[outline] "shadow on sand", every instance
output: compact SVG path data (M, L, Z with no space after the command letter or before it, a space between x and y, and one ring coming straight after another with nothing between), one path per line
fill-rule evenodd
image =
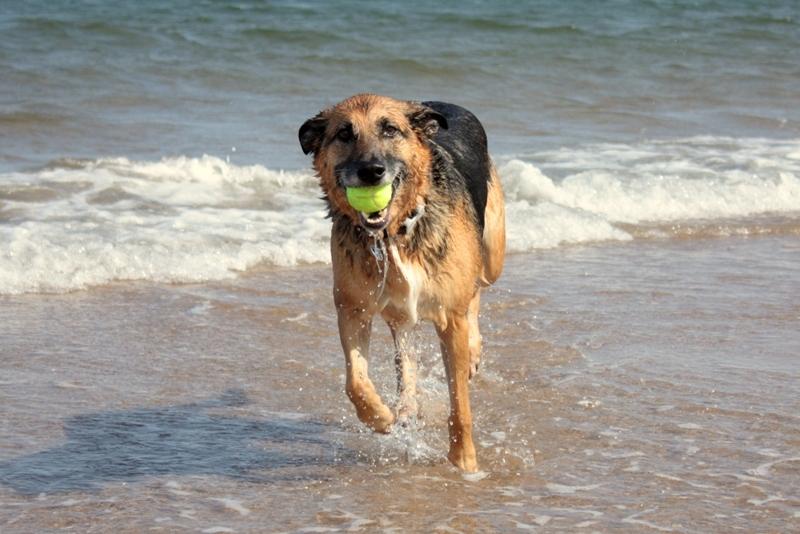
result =
M103 482L130 481L139 477L162 475L221 475L257 482L302 477L304 471L278 474L275 470L283 468L329 465L338 461L334 456L335 444L323 437L327 426L319 423L289 419L255 420L207 413L209 408L240 406L247 403L246 395L236 389L224 393L220 398L192 404L94 413L72 417L63 424L67 441L63 445L0 463L0 483L24 494L33 494L97 489Z

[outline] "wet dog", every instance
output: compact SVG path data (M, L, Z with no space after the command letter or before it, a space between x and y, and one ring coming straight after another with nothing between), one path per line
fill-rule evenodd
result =
M477 470L467 381L477 372L481 348L478 320L480 289L493 283L502 273L505 251L505 211L501 184L488 154L485 130L474 115L462 107L440 102L411 102L362 93L345 100L304 122L298 133L303 152L311 155L332 220L331 250L335 301L340 337L346 360L346 391L361 421L377 432L389 432L393 424L405 422L416 415L416 362L407 345L409 332L420 318L432 321L440 339L450 396L448 460L467 473ZM391 330L396 350L395 359L399 400L394 412L382 401L368 375L367 364L372 318L379 313ZM346 188L378 185L392 183L392 196L389 205L376 213L360 213L347 203Z

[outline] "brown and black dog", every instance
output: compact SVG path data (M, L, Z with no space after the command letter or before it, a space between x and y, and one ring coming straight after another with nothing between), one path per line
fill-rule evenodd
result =
M401 423L416 415L416 360L407 348L407 335L419 318L432 320L440 339L450 395L450 461L465 472L477 471L467 382L478 369L481 347L478 319L480 288L492 284L502 273L505 251L505 210L501 185L488 154L485 130L473 114L457 105L438 102L410 102L369 94L359 94L323 111L303 124L298 133L304 154L314 153L313 161L332 219L331 253L338 326L346 362L346 390L360 420L375 431L387 433L396 421ZM367 365L372 319L378 312L389 326L395 343L399 401L394 413L381 399L368 376ZM375 213L360 213L348 204L345 188L376 185L392 183L392 199L387 208Z

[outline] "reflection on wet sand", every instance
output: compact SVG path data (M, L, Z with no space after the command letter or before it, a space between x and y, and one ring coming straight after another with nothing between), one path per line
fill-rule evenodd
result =
M267 481L282 469L297 466L315 466L333 462L325 439L320 438L325 424L291 419L250 419L212 414L209 409L246 405L247 399L243 391L232 390L213 400L182 405L101 412L75 416L67 419L63 426L66 442L61 445L0 463L0 483L26 495L95 490L108 483L132 483L143 477L198 475L218 475L256 482Z

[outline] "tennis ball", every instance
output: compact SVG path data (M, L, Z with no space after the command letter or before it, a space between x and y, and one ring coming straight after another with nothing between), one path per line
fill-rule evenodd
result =
M347 187L346 192L347 200L352 207L359 211L367 214L380 211L388 205L391 199L392 193L392 183L387 183L382 185L362 187Z

